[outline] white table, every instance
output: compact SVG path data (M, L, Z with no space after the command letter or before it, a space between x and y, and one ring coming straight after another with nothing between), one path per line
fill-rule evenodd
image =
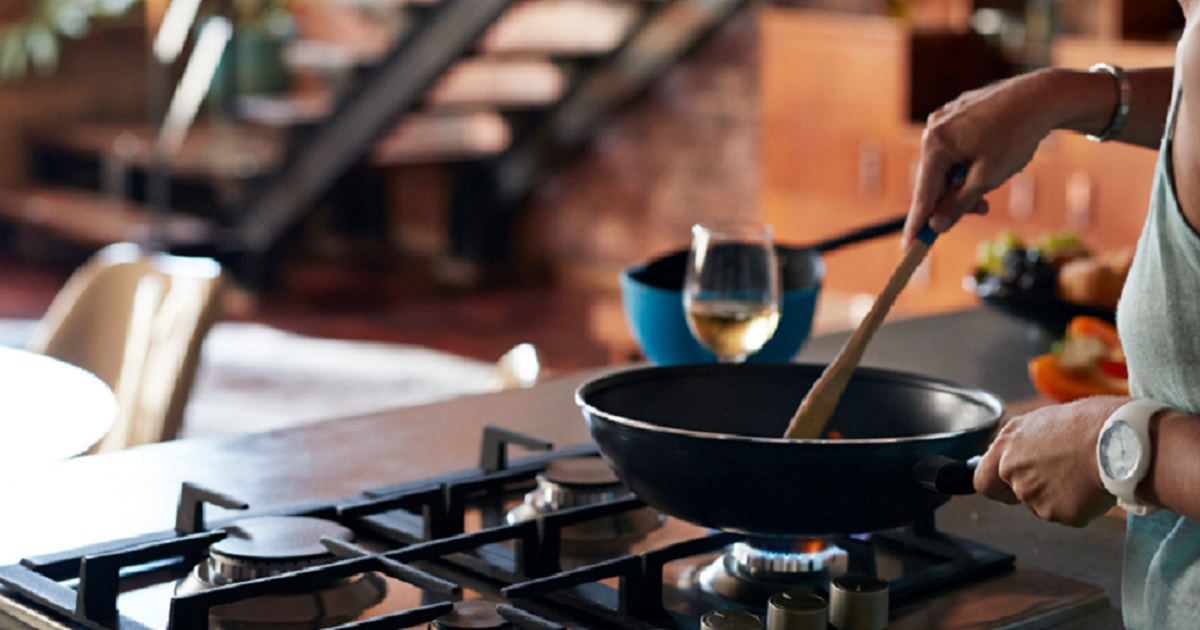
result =
M23 350L0 346L0 470L17 471L27 466L47 464L84 453L104 436L116 419L117 405L114 394L104 382L89 372L59 360Z

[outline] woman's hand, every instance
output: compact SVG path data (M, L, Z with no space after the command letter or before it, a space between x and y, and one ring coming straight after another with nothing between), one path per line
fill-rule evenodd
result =
M988 208L984 195L999 186L1029 163L1039 144L1066 114L1056 110L1054 95L1058 78L1065 75L1059 71L1040 71L1018 76L983 88L965 93L930 115L922 138L921 157L917 171L914 195L904 232L904 244L909 243L926 222L939 233L949 229L966 213L985 214ZM956 165L968 165L968 170L961 186L950 188L947 183Z
M1087 398L1063 405L1047 406L1007 421L978 465L974 478L975 489L981 494L1011 504L1022 503L1041 519L1077 527L1082 527L1111 508L1116 500L1103 488L1096 459L1096 443L1102 424L1122 404L1130 400L1125 397L1110 396Z

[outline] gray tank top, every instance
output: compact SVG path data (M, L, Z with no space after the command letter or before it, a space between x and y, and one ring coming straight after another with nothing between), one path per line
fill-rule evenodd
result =
M1200 415L1200 238L1183 217L1175 192L1171 142L1181 96L1177 85L1168 117L1154 177L1148 213L1138 244L1132 267L1118 306L1117 322L1129 368L1131 392L1134 396L1158 400L1193 415ZM1165 509L1147 517L1128 517L1122 588L1122 610L1127 629L1200 628L1200 523Z

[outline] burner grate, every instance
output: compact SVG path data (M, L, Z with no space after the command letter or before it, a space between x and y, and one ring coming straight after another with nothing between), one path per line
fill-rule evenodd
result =
M375 571L445 596L461 595L461 588L457 585L378 555L364 552L364 555L320 566L294 571L289 573L221 586L193 593L175 596L171 601L169 629L174 630L204 630L208 628L209 612L213 607L240 602L259 597L317 590L334 579L348 578ZM453 609L449 601L378 617L379 622L393 625L375 626L398 628L430 622Z
M562 590L610 578L618 578L618 607L608 612L623 620L631 617L653 620L671 616L662 606L664 567L666 563L716 551L742 539L742 534L716 533L711 535L669 545L643 554L626 556L558 573L554 575L527 581L503 588L500 593L509 598L531 598L548 596Z
M504 501L531 485L553 460L599 455L592 444L531 455L509 462L509 445L538 450L551 446L538 440L490 427L484 433L480 466L428 479L373 490L339 504L310 505L269 513L284 516L310 516L338 523L367 538L354 543L321 539L335 559L326 564L176 595L169 602L168 627L174 630L205 629L212 608L256 598L319 588L324 584L374 572L429 593L406 610L394 610L344 626L358 628L402 628L432 622L466 594L479 594L496 601L498 613L519 628L542 630L565 627L558 621L567 621L572 628L695 628L697 616L663 599L678 563L715 553L746 537L739 534L706 532L696 527L657 541L653 548L563 571L563 565L580 559L563 557L563 529L647 508L635 496L549 512L513 524L503 522ZM21 561L0 569L0 584L79 627L100 630L145 628L118 610L118 579L147 565L168 565L173 570L194 566L237 519L218 524L210 532L204 517L205 504L244 510L243 501L191 484L183 484L175 530ZM928 556L935 560L890 582L893 606L966 579L1013 566L1014 557L983 545L937 532L931 516L909 529L836 539L850 554L852 572L875 574L874 549L886 546ZM479 519L482 505L498 512L500 525L469 521L468 513Z
M121 570L151 563L172 561L181 558L199 558L205 553L209 545L225 537L225 531L214 531L129 547L116 551L109 551L78 556L71 564L77 566L78 587L74 589L65 586L58 580L24 563L0 568L0 583L7 587L52 610L89 628L106 630L119 621L121 628L141 628L140 624L120 616L116 604ZM49 566L60 572L65 563L59 562Z

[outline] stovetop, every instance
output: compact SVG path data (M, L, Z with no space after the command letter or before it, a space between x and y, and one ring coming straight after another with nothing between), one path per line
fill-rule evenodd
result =
M704 577L720 571L727 550L745 536L709 530L655 513L662 525L629 544L611 545L577 536L592 523L650 511L633 496L619 494L600 503L562 508L514 522L510 515L537 487L537 479L553 462L599 455L591 444L556 450L537 438L487 427L479 466L366 491L346 499L265 511L248 510L248 517L207 523L205 504L241 510L254 507L210 489L185 483L176 510L176 529L31 558L0 568L0 625L60 628L142 628L275 627L256 622L266 609L288 610L294 627L317 627L308 615L327 618L322 627L389 628L463 627L446 620L467 601L479 602L490 616L517 628L573 628L578 630L698 628L700 616L717 609L744 609L759 614L769 592L802 586L794 577L755 580L733 595ZM825 542L848 550L847 572L879 576L890 583L890 628L1047 628L1109 605L1101 588L1025 566L1003 551L937 531L932 516L901 530L831 538ZM325 537L320 543L328 557L313 567L277 566L241 582L196 586L194 575L215 543L224 547L222 571L239 562L239 544L256 520L266 517L286 517L330 524L353 535ZM509 461L508 444L547 452ZM828 577L818 574L802 584L824 594Z

